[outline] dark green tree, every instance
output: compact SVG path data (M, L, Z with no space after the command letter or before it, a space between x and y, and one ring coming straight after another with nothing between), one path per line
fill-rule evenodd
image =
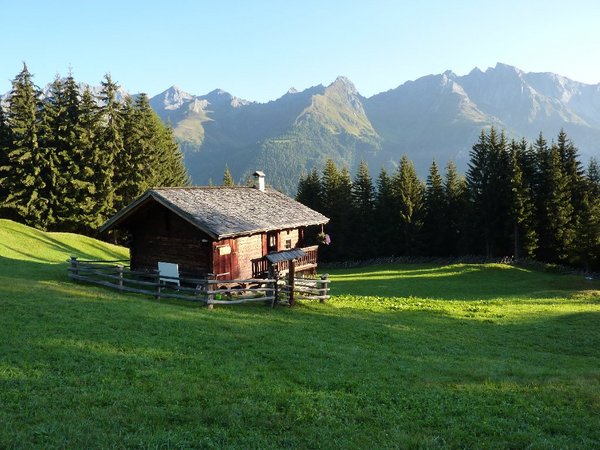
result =
M236 185L230 171L227 165L226 164L223 176L222 185L227 187L231 187Z
M100 174L96 174L96 181L97 191L104 199L98 199L97 207L102 216L106 219L116 212L117 208L123 205L122 197L123 189L132 170L129 154L124 151L122 132L124 124L123 105L117 100L118 84L114 82L108 73L101 84L101 89L99 99L102 106L99 110L100 116L99 124L100 128L98 135L99 162L102 169Z
M6 116L1 103L0 104L0 179L2 176L3 172L10 170L8 153L11 151L12 141L11 131L8 125ZM5 218L10 217L9 212L5 210L5 204L9 189L4 183L0 183L0 218Z
M423 238L425 253L434 256L441 256L446 254L446 240L449 233L447 228L448 222L446 215L446 210L447 200L445 194L443 182L435 161L432 161L426 183L424 202Z
M542 177L540 194L539 227L540 246L537 255L541 260L559 262L563 263L568 262L571 253L575 237L575 222L573 222L574 211L569 183L569 178L565 173L558 147L553 145L542 157L541 176Z
M157 141L154 154L152 176L149 186L186 186L190 185L191 181L184 162L183 155L175 138L173 130L170 125L164 126L158 116L152 111L156 132L155 140Z
M586 174L587 190L594 196L600 196L600 167L596 158L592 157L589 162Z
M299 182L296 200L305 205L317 211L322 211L321 190L321 180L318 172L316 168L313 168L310 173L306 175L302 175Z
M394 195L392 178L388 174L386 170L382 167L377 179L377 187L375 197L375 210L374 214L376 219L374 247L378 255L392 256L396 253L397 229L397 221L395 212L396 204Z
M396 202L396 212L398 215L398 234L399 242L397 247L402 254L410 256L417 255L421 250L421 244L420 239L424 213L424 185L417 175L413 163L404 154L392 181L394 195Z
M510 246L512 230L510 216L510 158L507 149L506 139L503 132L499 137L493 127L487 136L483 130L479 140L473 147L467 175L467 181L469 197L469 211L470 237L473 252L484 254L488 257L509 254L512 250Z
M351 198L352 210L351 226L349 231L353 250L353 254L356 259L362 259L374 256L374 247L373 243L376 239L374 227L374 198L375 196L373 183L370 175L368 166L366 162L361 161L351 187L352 194Z
M468 245L465 241L464 235L467 206L467 188L465 178L460 176L453 161L450 161L447 166L444 182L445 211L444 214L447 222L444 229L446 233L444 237L445 247L444 255L459 255L465 253Z
M0 175L0 183L9 191L3 203L9 216L29 225L44 229L54 222L54 218L48 193L56 173L51 156L39 144L39 124L41 120L41 106L39 98L39 91L33 83L32 76L24 63L23 69L12 82L12 89L9 96L6 122L11 131L11 138L10 149Z
M510 148L511 195L510 202L510 214L513 225L513 254L515 258L530 257L534 255L538 243L537 232L535 228L535 209L533 195L529 185L524 179L521 163L524 158L523 153L527 151L527 143L523 141L519 143L512 141Z

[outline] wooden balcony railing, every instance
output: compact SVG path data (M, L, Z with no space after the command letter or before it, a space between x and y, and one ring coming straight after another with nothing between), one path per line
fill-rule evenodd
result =
M306 255L297 259L295 271L298 272L315 272L316 270L318 258L318 245L306 247L302 248ZM263 276L267 274L269 267L269 263L265 257L252 261L253 271L253 277ZM286 274L289 270L289 261L281 261L277 263L277 269L280 274Z

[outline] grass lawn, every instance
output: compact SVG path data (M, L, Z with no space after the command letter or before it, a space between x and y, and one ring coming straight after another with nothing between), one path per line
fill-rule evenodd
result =
M0 219L0 448L77 448L110 447L219 448L600 448L600 283L576 277L535 272L503 265L387 266L331 271L333 298L326 304L300 302L294 309L250 305L207 308L175 302L162 302L67 281L65 259L72 254L87 258L121 258L127 252L77 235L43 233Z

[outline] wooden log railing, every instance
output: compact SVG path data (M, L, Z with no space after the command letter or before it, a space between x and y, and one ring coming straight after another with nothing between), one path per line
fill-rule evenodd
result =
M293 281L285 278L283 284L280 288L284 294L284 298L292 299L292 302L299 299L306 300L319 300L319 302L323 303L330 298L329 292L330 291L328 274L324 274L319 278L300 278L294 277Z
M69 261L68 273L69 279L111 288L120 291L152 296L158 299L170 298L203 303L210 308L215 304L237 304L251 302L265 302L274 306L276 298L275 294L277 289L275 279L256 279L234 280L202 278L174 277L161 276L158 271L148 272L131 270L125 265L120 263L125 261L81 261L72 256ZM169 279L173 280L172 284Z

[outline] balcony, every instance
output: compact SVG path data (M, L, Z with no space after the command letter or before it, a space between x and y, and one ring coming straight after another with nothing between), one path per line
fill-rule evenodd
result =
M281 259L273 263L277 268L278 274L286 274L289 270L289 263L291 259L296 259L296 265L295 269L296 273L315 273L316 271L318 258L318 245L305 247L288 251L289 256L286 260L286 251L278 252L278 255L281 255ZM270 263L266 256L253 261L252 264L253 277L258 277L265 276L268 272ZM295 257L294 250L301 250L303 254L302 256ZM275 260L280 258L271 258ZM274 254L269 255L274 257Z

